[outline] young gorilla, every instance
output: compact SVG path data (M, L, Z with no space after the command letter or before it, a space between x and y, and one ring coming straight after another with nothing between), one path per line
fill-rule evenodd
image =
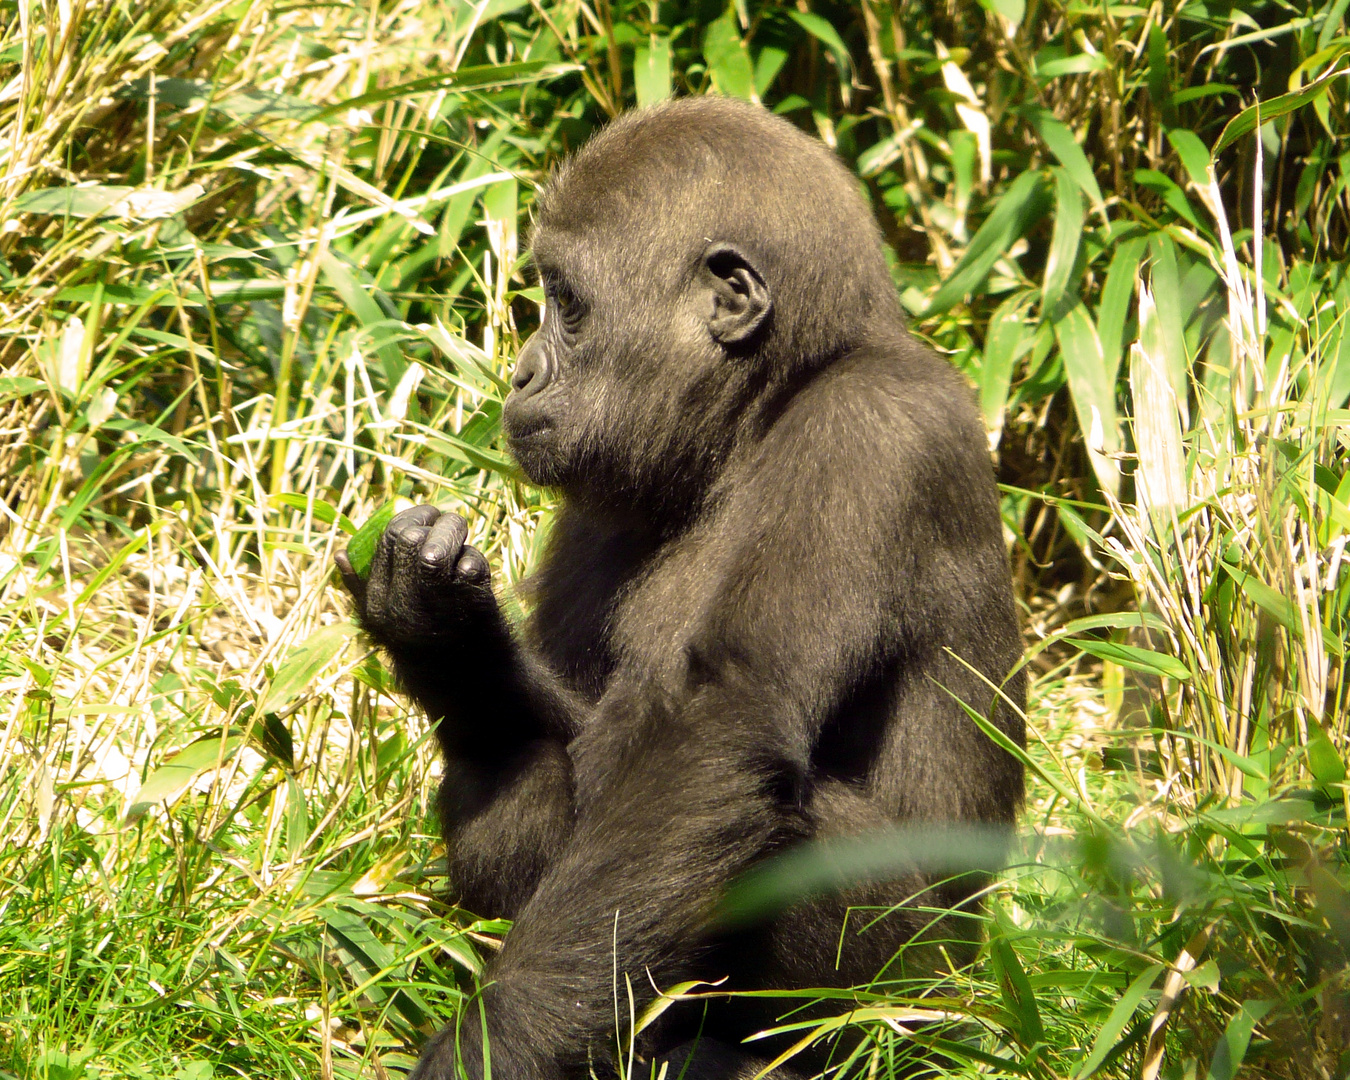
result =
M547 1080L612 1069L616 956L642 1006L656 985L729 976L726 989L858 984L871 978L930 918L904 906L863 935L840 933L848 902L892 906L930 884L920 876L794 907L767 926L718 935L708 925L724 885L759 859L793 841L918 821L1011 824L1022 794L1021 766L977 729L955 698L968 702L1021 744L1022 723L957 656L997 685L1021 652L991 470L971 394L956 372L907 335L874 222L852 176L818 143L756 106L702 97L626 114L562 166L540 201L532 254L548 300L543 325L522 350L503 417L511 449L528 478L563 494L523 641L499 613L483 555L467 545L464 520L424 505L399 513L382 538L366 581L337 557L363 627L389 653L402 688L435 720L446 763L441 802L453 886L468 910L515 920L482 995L492 1075L500 1080ZM773 1019L727 1006L709 1012L687 1077L754 1075L735 1042ZM429 1080L483 1075L483 1024L475 1011L430 1042L414 1075ZM678 1076L697 1015L684 1027L678 1011L642 1051L669 1055ZM931 887L923 902L956 905L975 888L971 883ZM1019 676L1005 690L1020 703Z

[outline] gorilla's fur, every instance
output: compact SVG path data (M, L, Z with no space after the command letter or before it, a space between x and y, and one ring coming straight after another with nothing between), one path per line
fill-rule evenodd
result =
M441 801L453 886L469 910L516 920L481 996L494 1077L505 1080L573 1077L612 1068L615 967L629 976L640 1009L656 985L728 977L727 989L855 984L868 979L932 920L903 905L862 935L840 933L848 904L962 903L974 880L936 885L920 874L795 906L766 925L719 933L710 920L724 886L767 854L802 838L853 835L901 821L1011 824L1022 794L1022 768L965 714L960 698L1021 744L1021 719L990 690L1014 668L1020 648L992 472L971 394L956 372L906 333L875 223L854 179L821 144L753 105L705 97L624 115L559 169L539 203L532 255L548 299L543 326L522 351L504 418L511 449L528 477L562 493L529 624L518 637L499 614L482 555L466 545L463 519L424 506L402 513L385 533L366 581L339 560L365 630L389 652L403 689L436 720L447 766ZM735 1042L773 1017L725 1004L706 1013L677 1006L640 1048L649 1060L669 1053L677 1075L693 1028L705 1024L688 1076L752 1075ZM475 1010L427 1046L416 1077L481 1076L483 1023ZM1020 674L1004 687L1014 703L1025 693ZM952 917L939 931L968 938Z

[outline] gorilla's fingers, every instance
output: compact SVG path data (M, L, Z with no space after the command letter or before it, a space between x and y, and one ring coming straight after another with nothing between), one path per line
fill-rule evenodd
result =
M420 557L427 568L433 570L444 570L454 565L467 536L468 527L465 521L460 515L452 513L443 513L432 526L421 548Z
M473 547L464 546L456 567L457 573L463 580L471 584L484 584L488 581L490 574L489 565L484 555Z
M427 504L422 504L402 511L395 515L386 528L385 535L396 537L410 528L430 526L440 515L440 511L434 506Z
M345 587L355 600L359 611L364 609L366 588L365 582L355 570L345 549L335 554L335 562Z

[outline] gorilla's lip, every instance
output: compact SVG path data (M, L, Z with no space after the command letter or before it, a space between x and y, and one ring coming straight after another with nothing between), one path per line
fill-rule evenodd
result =
M546 439L554 430L553 422L543 417L529 418L511 417L504 414L503 425L509 446L513 448L519 447L528 448Z

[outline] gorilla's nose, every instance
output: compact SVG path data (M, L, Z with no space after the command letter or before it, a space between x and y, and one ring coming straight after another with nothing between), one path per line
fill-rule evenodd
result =
M518 357L517 364L511 377L512 395L519 401L534 395L544 388L551 379L551 367L548 350L538 341L538 334L534 334L524 345Z

